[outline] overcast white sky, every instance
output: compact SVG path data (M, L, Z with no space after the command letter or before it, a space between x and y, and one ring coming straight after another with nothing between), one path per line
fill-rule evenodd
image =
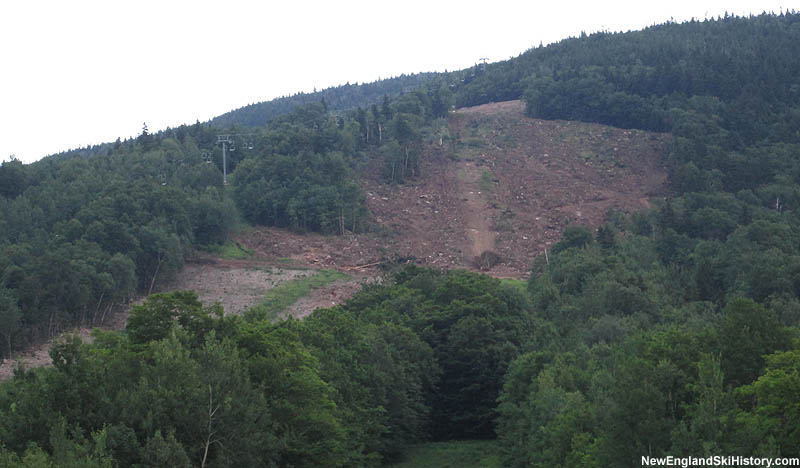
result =
M145 121L151 131L207 119L244 105L298 92L424 71L454 70L470 66L484 56L494 61L507 59L541 43L547 44L586 31L627 31L670 20L704 19L733 12L738 15L800 8L800 0L658 1L639 0L549 1L375 1L293 1L113 0L0 0L0 161L13 154L27 163L60 151L137 135Z

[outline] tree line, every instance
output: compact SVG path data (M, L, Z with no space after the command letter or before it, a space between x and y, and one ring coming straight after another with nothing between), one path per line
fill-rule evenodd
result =
M256 127L262 127L273 119L291 112L298 107L319 103L324 101L330 110L340 114L355 110L359 107L367 107L372 104L380 103L384 96L395 97L426 86L428 82L436 78L438 74L434 73L418 73L380 80L370 83L355 84L347 83L343 85L309 93L302 93L248 105L221 115L211 120L210 124L216 127L226 128L235 126Z

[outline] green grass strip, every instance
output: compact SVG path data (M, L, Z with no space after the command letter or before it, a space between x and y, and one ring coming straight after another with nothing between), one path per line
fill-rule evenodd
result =
M348 280L351 276L335 270L320 270L314 274L295 279L278 285L267 291L261 302L247 311L245 315L246 319L253 321L267 320L272 321L276 320L280 314L299 299L309 294L312 290L334 282Z
M482 191L486 192L490 192L494 187L493 174L489 171L483 170L480 177L479 182L479 187Z
M527 292L527 281L509 278L500 278L501 283L511 287L516 288L522 292Z
M489 440L480 440L474 441L461 441L433 442L413 446L408 449L405 460L399 463L385 466L393 468L502 468L502 464L497 441Z
M216 255L222 258L233 259L248 259L254 257L254 251L243 246L237 242L229 240L229 241L222 245L211 246L209 250Z

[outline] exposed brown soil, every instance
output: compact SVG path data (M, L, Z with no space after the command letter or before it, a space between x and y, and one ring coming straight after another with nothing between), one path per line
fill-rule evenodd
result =
M259 302L268 290L278 285L295 279L315 275L317 270L305 268L293 268L285 262L275 262L268 259L232 260L202 255L192 259L173 282L163 289L168 290L194 290L205 305L220 303L227 314L241 314ZM358 292L364 283L374 279L351 270L352 278L347 281L338 281L325 286L312 289L310 293L293 304L282 314L282 318L290 317L301 318L307 316L317 308L334 306Z
M573 223L596 227L604 222L609 210L631 212L647 207L649 199L664 192L667 173L660 163L668 139L668 135L636 130L625 130L596 124L532 119L524 116L521 101L509 101L456 110L450 118L452 141L441 146L438 140L426 146L417 178L403 185L387 185L381 181L376 170L364 181L370 209L378 229L370 234L337 236L299 235L275 228L260 228L236 239L269 259L287 258L298 264L361 271L360 266L398 259L412 259L416 263L433 267L479 269L476 258L488 250L499 255L499 263L487 271L494 276L525 278L534 258L559 239L565 227Z
M301 277L312 275L316 272L309 270L291 270L270 267L216 263L217 264L187 264L170 289L191 290L195 291L203 303L208 304L220 303L227 314L240 314L258 303L266 291L279 284Z
M478 257L485 252L493 250L495 246L496 233L493 228L494 211L485 198L490 194L482 192L481 181L484 172L472 161L465 161L458 164L459 185L458 189L466 206L464 222L471 245L470 253L474 257Z

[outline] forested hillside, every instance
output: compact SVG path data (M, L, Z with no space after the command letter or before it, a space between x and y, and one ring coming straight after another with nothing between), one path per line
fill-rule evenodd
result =
M730 455L798 458L800 369L800 119L800 14L793 13L662 25L623 34L598 33L530 50L514 59L441 77L419 90L333 116L322 102L301 107L256 129L232 128L237 150L229 155L230 186L221 185L221 155L215 140L221 130L199 124L112 145L92 157L52 158L27 166L12 161L0 167L0 330L3 352L67 324L100 321L106 310L179 269L186 250L224 241L239 214L251 223L333 235L372 229L359 176L368 167L379 167L385 184L403 184L418 177L424 142L448 139L446 118L452 101L459 106L522 98L531 117L590 121L623 127L670 132L670 193L652 209L627 216L612 212L598 229L575 225L533 265L527 283L503 281L475 273L403 267L339 306L316 311L306 319L271 323L254 311L235 318L185 292L153 296L134 308L126 331L98 333L92 345L70 340L52 349L54 367L25 371L0 386L0 466L378 466L401 458L408 444L431 440L497 439L505 467L624 467L641 464L641 457Z
M424 137L440 125L453 97L446 86L434 84L430 87L392 99L385 95L381 102L343 116L333 116L323 103L308 104L257 129L220 129L203 125L182 126L153 135L145 127L137 139L97 147L85 153L71 152L26 166L15 160L1 164L2 191L0 199L0 297L4 308L0 309L0 356L9 356L16 347L55 335L70 325L99 325L111 311L139 293L149 293L157 282L169 280L181 267L188 251L224 243L239 217L250 223L287 228L299 232L339 234L369 230L369 216L359 178L367 162L383 169L387 182L401 182L415 173ZM230 186L223 186L223 158L217 135L222 134L229 139L224 164L232 176Z
M0 266L2 307L0 314L3 356L7 356L15 346L54 334L67 325L100 323L114 306L124 303L139 291L148 292L155 282L168 278L182 267L185 252L193 246L224 241L235 216L233 205L223 194L218 170L214 165L205 163L199 146L212 137L197 125L175 138L155 140L145 132L137 140L118 144L105 155L86 158L49 158L26 167L15 161L4 163L0 169L4 192L0 200Z

